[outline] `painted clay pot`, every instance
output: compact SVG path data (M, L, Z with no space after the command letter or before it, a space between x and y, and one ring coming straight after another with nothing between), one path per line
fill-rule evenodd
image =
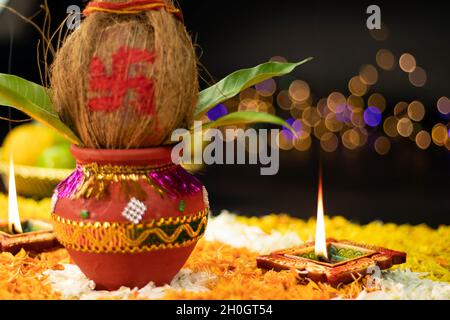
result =
M124 150L111 150L85 149L72 146L71 151L77 161L77 167L74 173L61 183L55 191L52 202L53 212L52 217L57 238L65 246L74 262L78 265L85 275L96 283L96 289L114 290L122 286L141 288L152 281L157 285L169 283L186 261L205 230L209 208L206 190L198 180L179 166L171 163L171 147Z

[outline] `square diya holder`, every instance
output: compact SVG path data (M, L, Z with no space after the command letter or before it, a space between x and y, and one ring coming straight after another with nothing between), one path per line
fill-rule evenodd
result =
M21 222L23 233L11 232L7 221L0 221L0 252L8 252L15 254L21 250L22 248L28 251L39 252L56 247L61 246L57 240L51 224L40 220L30 220L32 219Z
M41 252L45 250L60 246L53 229L53 225L44 221L35 219L21 220L20 218L16 188L14 164L11 157L9 166L8 183L8 220L0 220L0 252L8 252L15 254L22 249L35 252Z
M277 271L295 269L298 274L301 278L308 278L316 282L323 282L335 287L342 283L348 283L353 281L359 277L368 274L369 267L378 266L381 270L387 269L394 265L406 262L406 253L364 244L359 244L349 241L338 241L334 239L328 238L326 242L328 257L327 259L315 254L315 242L308 242L300 246L276 251L268 255L264 255L257 257L257 267L264 269L272 269Z

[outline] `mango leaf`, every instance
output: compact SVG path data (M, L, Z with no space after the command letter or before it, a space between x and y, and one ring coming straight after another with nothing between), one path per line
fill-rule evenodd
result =
M204 129L215 128L232 125L242 124L259 123L268 123L283 126L287 128L297 135L296 131L284 120L278 117L271 114L261 112L249 111L237 111L224 116L214 121L206 123L203 126Z
M234 72L214 85L200 92L195 114L195 118L198 119L216 105L231 98L248 88L261 82L277 76L281 76L290 73L298 66L311 60L312 56L300 62L296 63L266 62L253 68L239 70Z
M25 113L29 116L42 123L57 130L60 134L75 144L81 144L80 139L74 134L72 130L68 127L60 120L58 115L54 110L48 94L48 89L37 84L13 75L3 74L0 73L0 105L12 107Z

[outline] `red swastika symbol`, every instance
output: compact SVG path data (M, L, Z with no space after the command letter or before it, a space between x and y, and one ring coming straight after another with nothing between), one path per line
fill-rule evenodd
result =
M98 96L90 98L88 102L88 106L91 111L114 111L120 108L123 104L129 90L135 91L135 96L129 101L130 105L134 107L142 113L148 115L154 114L154 82L143 75L143 64L152 63L155 61L155 52L150 53L144 50L121 47L112 57L112 70L110 75L106 74L105 66L99 57L95 57L91 60L90 69L90 76L89 87L92 92L97 92ZM136 75L130 76L130 70L135 70Z

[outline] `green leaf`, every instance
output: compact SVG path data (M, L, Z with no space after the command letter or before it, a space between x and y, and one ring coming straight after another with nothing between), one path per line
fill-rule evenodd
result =
M228 100L247 88L273 77L280 76L290 73L298 66L311 60L312 56L300 62L296 63L266 62L253 68L239 70L234 72L214 85L200 92L195 114L195 118L198 119L212 108L222 102Z
M296 131L284 120L278 117L271 114L261 112L249 111L238 111L224 116L214 121L206 123L202 127L206 129L222 127L225 126L241 124L260 123L268 123L283 126L287 128L297 135Z
M60 120L58 115L54 110L46 88L37 84L13 75L3 74L0 73L0 105L12 107L25 113L29 116L42 123L57 130L60 134L75 144L81 144L80 139L74 134L72 130L68 127Z

